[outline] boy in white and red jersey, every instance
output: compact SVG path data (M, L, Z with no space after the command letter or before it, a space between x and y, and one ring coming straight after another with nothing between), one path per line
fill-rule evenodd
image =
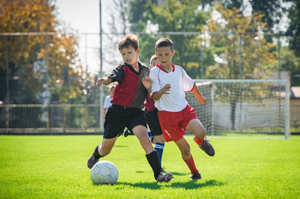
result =
M101 145L96 146L95 150L88 160L87 165L90 169L98 162L100 158L108 155L111 151L119 135L123 133L125 127L126 127L135 134L146 154L146 157L154 173L154 176L157 182L168 182L173 178L171 172L163 173L158 156L157 151L155 151L148 136L145 120L142 109L144 106L144 102L149 91L146 87L151 87L152 81L149 77L149 68L141 64L138 60L138 55L140 51L138 39L136 35L133 34L126 36L119 42L118 47L124 61L124 63L115 68L111 74L107 77L98 79L96 84L99 89L101 84L108 85L113 82L117 81L118 83L115 88L112 101L111 102L112 104L108 110L105 118L104 129L104 133Z
M170 39L162 38L155 43L155 52L159 62L150 72L150 77L153 81L150 95L153 100L155 100L155 106L158 110L159 119L163 133L166 142L174 141L180 150L183 159L189 168L191 172L190 178L195 179L201 179L201 175L196 167L191 153L189 144L184 137L185 132L183 129L189 130L195 135L194 140L202 150L204 150L210 157L215 155L214 149L205 136L206 136L206 131L202 124L196 116L195 111L187 102L185 99L185 91L193 92L199 102L204 104L207 103L207 99L203 97L193 81L180 66L173 65L171 62L175 52L173 48L173 43Z

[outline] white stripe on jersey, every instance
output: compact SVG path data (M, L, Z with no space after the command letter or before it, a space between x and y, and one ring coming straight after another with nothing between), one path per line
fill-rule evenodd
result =
M151 95L152 96L154 92L158 92L161 89L167 84L171 84L171 88L168 94L163 94L161 98L155 102L155 106L158 110L165 111L174 112L178 112L182 110L186 107L188 103L185 99L185 90L190 92L193 88L194 82L186 73L180 66L176 66L172 65L173 67L173 71L169 72L162 70L159 66L155 66L150 72L150 77L153 81Z

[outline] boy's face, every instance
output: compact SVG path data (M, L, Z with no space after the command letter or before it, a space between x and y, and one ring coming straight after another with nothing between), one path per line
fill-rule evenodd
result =
M124 48L120 50L120 52L122 56L123 59L127 64L132 65L136 64L138 60L138 55L140 50L138 47L136 51L132 46L127 47L129 48Z
M115 87L112 87L108 90L110 94L113 94Z
M160 47L156 49L156 52L155 52L161 67L169 67L171 64L172 58L174 55L175 51L171 51L170 47Z
M158 59L156 57L155 60L154 58L150 64L150 69L151 69L155 66L157 65L158 61Z

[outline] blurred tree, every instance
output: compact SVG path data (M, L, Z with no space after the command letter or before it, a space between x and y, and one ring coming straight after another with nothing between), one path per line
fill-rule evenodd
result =
M293 62L294 63L299 67L293 67L295 68L290 67L291 83L292 86L300 86L300 1L298 0L293 2L293 4L289 10L289 14L288 17L290 20L290 24L285 34L291 38L289 44L290 49L294 51L296 57ZM287 67L283 66L282 66L283 70Z
M300 74L300 58L295 56L295 54L293 50L289 49L289 47L285 47L280 49L280 59L281 71L288 71L290 75L290 78L291 86L300 86L299 76ZM272 67L276 68L278 64L278 57L277 59L273 65L270 67ZM275 52L276 54L279 52Z
M150 58L155 52L155 43L159 37L167 37L173 41L176 52L172 62L183 67L192 78L200 78L201 71L200 62L201 40L200 35L202 25L205 24L209 16L208 13L202 11L200 6L202 2L201 0L165 0L162 6L158 6L155 1L148 0L147 3L142 4L141 0L132 0L130 3L130 10L131 8L129 19L133 26L134 30L154 34L140 36L141 42L141 48L140 59L144 62L148 62ZM182 35L168 34L160 35L156 35L157 32L199 32L199 35L192 34ZM204 63L208 65L213 62L213 58L212 54L208 54L212 51L205 51L206 54ZM139 12L134 12L135 8L133 5L139 8Z
M105 20L107 20L107 24L109 27L110 32L107 34L103 35L104 40L110 42L103 43L104 45L105 52L103 56L104 62L111 66L113 67L108 69L109 72L119 64L123 61L121 55L120 57L119 51L117 47L119 42L122 38L123 37L131 32L131 24L128 19L129 13L128 15L129 10L128 5L128 0L113 0L111 1L111 5L108 9L107 11L109 14L109 18Z
M290 47L293 51L294 50L296 56L299 57L300 57L300 2L299 0L295 0L293 4L289 10L289 14L288 17L290 20L290 24L287 30L286 35L290 37L291 37L290 42ZM300 71L298 71L298 74L300 74Z
M0 33L14 33L18 32L23 33L57 32L57 34L48 36L48 42L46 35L39 35L7 36L7 52L5 48L5 36L0 36L0 66L1 82L0 101L4 101L7 93L6 86L6 58L5 53L8 52L8 70L9 77L10 103L20 103L24 104L31 103L45 103L49 98L45 93L48 89L51 93L52 101L67 102L69 98L74 99L82 95L83 82L82 77L84 73L77 55L77 39L74 35L66 34L67 28L60 29L60 25L55 17L56 9L54 5L54 1L36 0L20 0L14 1L0 0L0 6L1 10L0 15ZM64 66L69 67L70 84L63 85ZM69 29L67 31L74 31Z
M237 79L261 79L264 75L269 73L274 69L268 67L274 62L275 58L274 54L270 51L276 46L272 43L268 43L261 32L266 28L266 23L261 21L264 15L257 12L248 17L245 17L240 14L240 10L236 8L230 9L224 9L223 5L217 3L215 9L221 15L215 19L212 18L207 27L203 26L204 31L219 33L211 36L208 42L218 50L214 53L219 59L218 63L208 68L206 75L210 78Z
M281 33L279 25L283 22L282 20L284 15L287 15L288 11L289 4L295 0L271 0L273 1L251 0L247 1L241 0L229 0L231 1L223 0L218 0L216 1L220 3L227 9L239 8L240 14L248 14L259 12L264 15L262 18L262 22L266 22L264 32L269 32L273 33L274 32Z

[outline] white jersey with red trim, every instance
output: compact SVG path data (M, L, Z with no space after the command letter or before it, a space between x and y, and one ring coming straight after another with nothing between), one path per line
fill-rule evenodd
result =
M153 81L151 93L151 97L156 92L163 88L165 85L170 84L171 88L168 94L163 94L159 100L155 101L155 107L161 111L178 112L182 110L186 107L188 103L185 99L185 91L191 92L195 83L186 73L181 67L172 64L173 70L172 72L169 72L160 67L159 64L151 70L150 73L150 77Z

